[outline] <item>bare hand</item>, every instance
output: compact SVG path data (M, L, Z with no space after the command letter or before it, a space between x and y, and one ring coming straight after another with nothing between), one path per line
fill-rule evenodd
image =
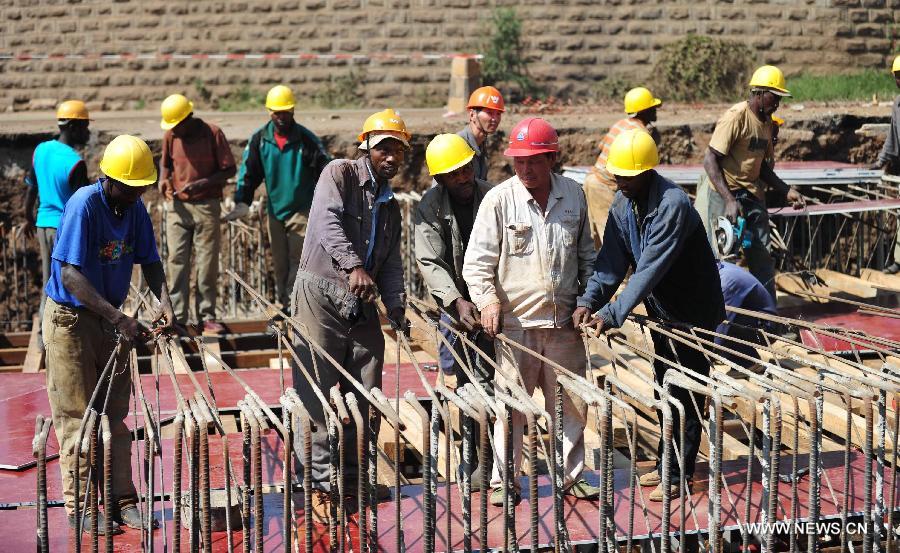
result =
M357 267L350 273L349 282L349 286L350 292L366 302L373 302L377 297L376 288L373 280L366 270L362 267Z
M501 308L499 303L495 303L484 308L481 312L481 324L485 332L490 338L494 338L500 331L501 323L500 325Z
M395 330L409 334L410 325L406 317L405 308L401 307L392 309L388 316L391 326Z
M733 223L736 223L738 218L741 214L741 209L739 204L733 197L729 197L731 198L726 199L725 208L725 217Z
M178 194L187 194L198 191L205 187L208 183L207 179L203 178L190 182L183 187L178 191Z
M462 298L458 298L455 302L455 306L459 316L459 322L469 331L475 330L473 329L480 324L480 318L477 308L474 303L467 301Z
M172 187L170 181L164 180L159 182L159 192L164 198L168 200L172 200L174 195Z
M591 312L588 308L584 307L577 307L572 316L573 326L577 329L584 325L588 324L592 320L593 316Z
M176 327L174 312L170 302L167 297L165 301L160 304L159 309L152 320L153 332L155 334L167 334L173 331L177 331L181 330Z
M803 209L806 205L805 201L801 193L795 188L791 187L787 194L787 201L792 204L794 209Z
M877 161L872 165L870 167L871 170L882 170L884 169L886 165L883 161Z
M115 323L115 326L119 333L128 341L133 341L138 338L145 339L149 336L149 332L139 321L122 313Z

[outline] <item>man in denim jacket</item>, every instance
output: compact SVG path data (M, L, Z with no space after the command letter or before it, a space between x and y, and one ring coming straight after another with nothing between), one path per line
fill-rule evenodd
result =
M658 151L655 143L647 132L636 129L621 133L611 147L606 168L615 176L618 189L606 224L602 246L595 261L595 269L573 315L574 324L596 326L600 331L620 327L638 303L644 302L649 317L666 322L680 323L713 330L724 318L724 302L716 263L698 214L682 189L653 170L658 163ZM685 407L685 475L692 475L701 437L701 415L694 406L703 409L703 398L676 387L671 394ZM651 331L656 355L679 364L704 376L709 374L709 363L700 352ZM658 486L649 499L660 502L664 496L660 465L657 472L642 477L641 484ZM676 498L680 493L678 463L672 461L670 495ZM654 363L656 383L661 384L670 365L657 358ZM615 301L610 301L630 268L633 272L625 288ZM673 428L680 428L676 411L673 417ZM658 448L658 459L662 457L663 443L661 438Z

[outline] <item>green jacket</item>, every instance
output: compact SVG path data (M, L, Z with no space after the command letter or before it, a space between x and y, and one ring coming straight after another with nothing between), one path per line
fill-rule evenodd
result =
M269 214L284 222L295 213L308 213L317 181L323 168L331 159L318 137L309 130L295 122L283 151L279 149L274 137L274 123L270 121L252 135L244 150L234 195L235 202L251 204L256 188L265 179Z
M453 312L455 300L461 297L468 299L467 289L462 273L465 252L463 238L450 204L449 195L444 186L437 184L424 194L416 209L414 223L415 252L417 265L431 294L441 306ZM492 185L477 178L473 204L473 217L477 212L483 198Z

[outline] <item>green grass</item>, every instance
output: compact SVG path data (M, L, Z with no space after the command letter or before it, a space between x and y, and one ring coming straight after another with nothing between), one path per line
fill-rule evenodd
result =
M231 111L251 111L264 107L265 103L265 92L254 91L249 85L245 84L233 90L228 94L217 99L217 106L219 110L228 112Z
M849 74L820 75L804 74L788 78L786 84L793 95L792 102L813 101L869 100L876 94L879 101L886 101L896 96L899 92L892 76L889 72L868 69L863 71Z

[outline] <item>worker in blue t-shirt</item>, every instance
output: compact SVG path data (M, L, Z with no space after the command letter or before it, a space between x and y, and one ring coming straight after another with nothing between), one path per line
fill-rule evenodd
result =
M36 233L41 257L42 277L42 286L46 284L50 273L50 260L59 221L66 203L74 191L88 183L87 169L84 161L76 148L87 143L90 136L88 111L83 101L69 100L59 104L56 115L59 132L59 138L39 143L33 154L32 165L25 178L26 190L24 206L24 233L30 237ZM42 291L39 315L42 315L47 294Z
M150 218L139 197L157 181L157 173L148 144L132 135L117 136L107 147L99 166L104 176L98 182L78 189L67 202L59 224L56 244L52 253L51 273L45 288L47 298L43 320L43 336L46 353L47 386L55 430L60 447L60 464L63 480L63 496L70 526L90 531L90 512L84 513L82 521L76 521L74 514L75 501L84 501L88 463L85 457L80 461L79 474L75 474L75 450L81 419L99 379L120 338L127 341L148 337L150 331L135 319L119 310L129 291L133 266L138 263L150 288L160 301L159 327L164 330L172 325L174 316ZM131 434L124 421L128 413L131 384L130 372L124 365L131 348L120 348L110 380L102 384L94 408L108 415L112 437L113 497L103 497L106 513L118 523L110 527L117 531L119 523L135 528L146 528L150 522L143 519L137 505L138 497L131 479ZM98 512L100 533L105 529L104 516ZM80 498L75 496L75 478L80 480Z

